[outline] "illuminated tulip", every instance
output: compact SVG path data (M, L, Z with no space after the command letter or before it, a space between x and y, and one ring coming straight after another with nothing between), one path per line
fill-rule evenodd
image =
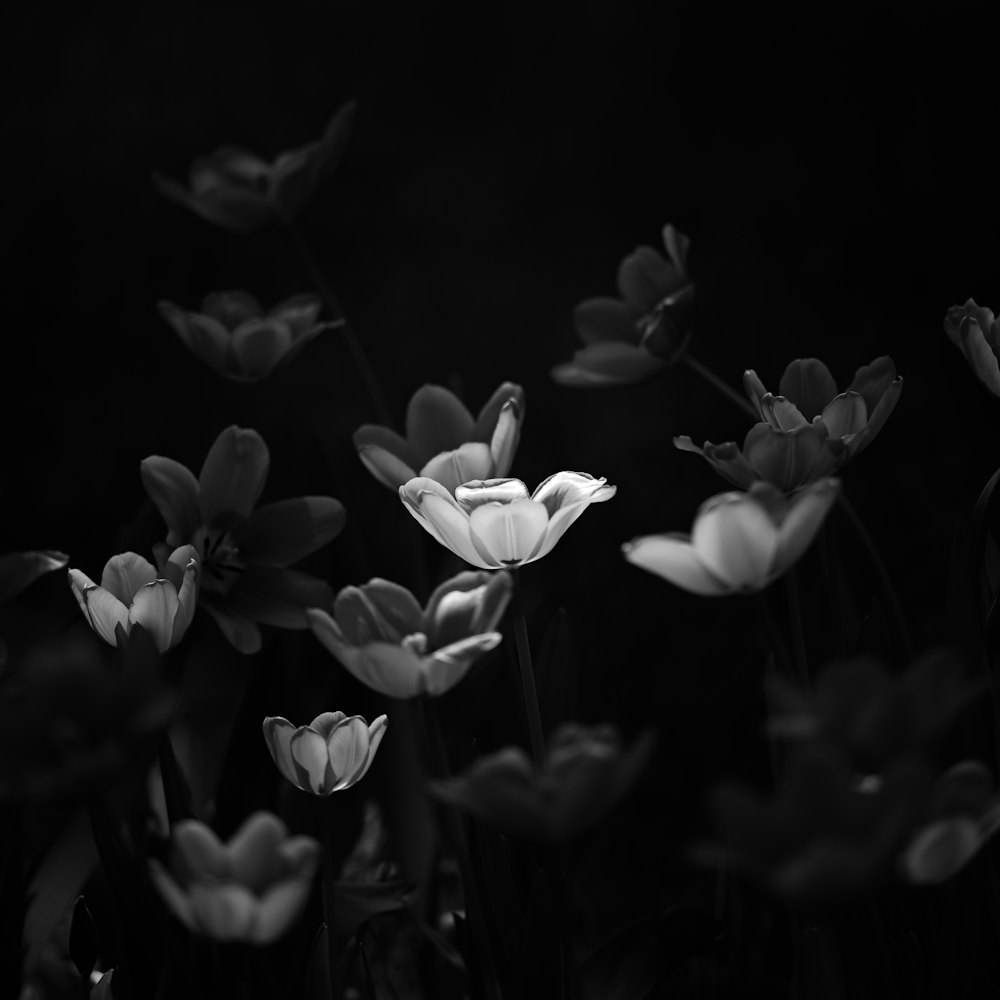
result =
M338 595L331 614L321 609L309 609L307 617L315 635L349 672L367 686L391 697L410 698L421 694L440 695L458 684L478 657L497 646L503 637L495 629L510 598L512 584L508 573L463 572L437 587L424 610L408 590L392 582L377 578L360 587L345 587Z
M556 366L551 373L555 382L575 387L634 384L645 380L667 367L683 354L688 342L693 318L694 288L686 269L689 239L668 224L663 228L663 240L669 261L650 246L641 246L622 261L618 273L619 298L593 298L580 303L574 311L574 322L578 334L587 346L575 352L572 361Z
M363 425L354 435L354 442L362 461L379 482L395 491L415 477L433 478L452 493L460 484L473 480L503 477L508 473L519 441L525 406L523 388L506 381L496 390L475 419L461 401L451 391L439 386L425 385L412 396L407 409L405 438L388 428L376 425Z
M269 451L257 432L232 426L221 432L206 456L198 478L180 462L160 456L147 457L141 464L141 476L148 494L167 524L167 545L193 544L199 553L202 569L199 603L210 613L232 645L244 654L258 651L262 640L258 623L293 629L306 629L305 608L332 604L333 595L328 583L287 567L329 542L341 531L345 517L343 505L331 497L311 496L275 502L254 509L265 483L269 467Z
M992 310L978 306L971 297L963 306L953 306L948 310L944 322L944 328L947 336L961 351L976 377L995 395L1000 396L1000 328Z
M256 299L242 291L216 292L206 297L199 312L186 311L167 301L159 303L160 313L189 349L219 375L236 382L255 383L264 379L275 369L288 363L324 329L343 324L316 322L321 308L320 298L312 295L298 295L275 306L265 314Z
M304 910L320 858L320 844L308 836L291 836L280 819L269 812L257 812L249 817L225 845L207 825L195 820L184 820L172 828L172 862L169 870L155 859L150 861L150 875L169 908L190 931L221 942L245 942L257 945L269 944L287 932Z
M388 718L382 714L369 725L361 716L348 717L341 711L322 713L308 725L296 727L283 717L267 717L263 723L264 738L274 761L282 775L300 790L321 796L327 796L350 787L359 781L368 771L384 735Z
M434 480L417 477L400 488L400 497L414 518L437 540L467 562L482 569L511 568L532 562L548 554L567 529L591 503L608 500L615 494L617 487L606 485L606 478L596 479L588 474L564 471L548 477L529 495L523 482L515 479L499 479L468 482L456 489L455 496Z
M293 221L318 188L333 172L342 157L352 127L355 105L352 101L340 109L330 121L321 139L282 154L271 164L254 154L238 147L221 147L208 156L195 161L191 169L189 188L159 174L154 174L154 183L160 193L214 224L236 233L251 233L264 227Z
M127 635L136 622L151 634L158 650L162 652L178 644L188 628L196 608L199 571L199 563L194 546L188 544L174 550L158 569L133 551L114 556L105 564L100 586L76 568L68 571L69 583L79 606L94 631L109 644L118 646L117 626L121 625Z
M839 482L832 479L813 484L790 499L767 483L755 483L747 493L731 492L710 497L698 510L691 535L672 533L639 537L622 546L627 560L693 593L709 597L760 590L785 573L811 545L839 491Z

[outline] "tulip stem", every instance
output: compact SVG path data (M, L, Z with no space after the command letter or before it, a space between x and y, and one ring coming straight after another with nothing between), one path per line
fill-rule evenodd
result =
M760 421L760 416L749 401L741 396L704 365L692 357L686 350L680 358L691 370L697 374L717 391L728 399L742 411L748 414L756 421Z
M389 409L377 380L360 342L330 283L295 223L288 223L285 228L294 251L333 316L334 320L341 320L340 333L361 376L380 423L388 427L394 426Z
M337 873L334 867L334 796L330 796L322 803L323 869L323 909L326 928L327 957L330 988L330 995L333 1000L340 1000L342 995L339 968L336 927L335 885Z
M789 621L792 638L795 667L800 683L805 686L809 686L809 671L803 624L801 603L797 575L794 566L785 575L785 584Z
M909 662L913 657L913 648L908 629L895 589L876 545L853 506L842 491L838 491L837 500L867 551L871 565L875 572L904 654L905 661Z
M515 635L522 691L532 753L536 771L543 767L545 759L545 744L526 623L522 587L520 576L520 568L515 566L511 572L513 583L513 592L510 606Z
M772 616L764 591L758 591L756 596L765 630L776 664L780 664L779 671L788 679L794 678L795 674L794 664L789 654L788 648Z

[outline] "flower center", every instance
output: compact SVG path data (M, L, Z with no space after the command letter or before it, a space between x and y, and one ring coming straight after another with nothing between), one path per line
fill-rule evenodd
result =
M421 632L416 632L405 636L401 639L401 644L404 648L413 652L418 656L423 656L427 653L428 639L427 635Z
M228 533L217 529L201 528L195 537L194 543L201 554L202 566L201 587L210 592L222 594L228 593L235 581L244 571L244 567L239 557L239 550Z

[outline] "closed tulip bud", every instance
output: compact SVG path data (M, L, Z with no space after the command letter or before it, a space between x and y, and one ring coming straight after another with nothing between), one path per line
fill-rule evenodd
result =
M1000 328L992 310L978 306L971 297L963 306L953 306L948 310L944 322L944 328L947 336L961 351L976 377L996 396L1000 396Z

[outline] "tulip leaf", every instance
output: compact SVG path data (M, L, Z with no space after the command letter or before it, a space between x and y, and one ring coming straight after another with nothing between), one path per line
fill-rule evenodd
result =
M332 990L331 989L327 954L328 942L327 926L323 922L314 937L307 966L305 985L303 996L304 1000L330 1000Z
M415 888L413 883L400 880L370 882L342 881L335 883L336 911L336 923L338 931L347 937L354 936L365 922L378 914L398 911L406 908L409 902L408 898Z

